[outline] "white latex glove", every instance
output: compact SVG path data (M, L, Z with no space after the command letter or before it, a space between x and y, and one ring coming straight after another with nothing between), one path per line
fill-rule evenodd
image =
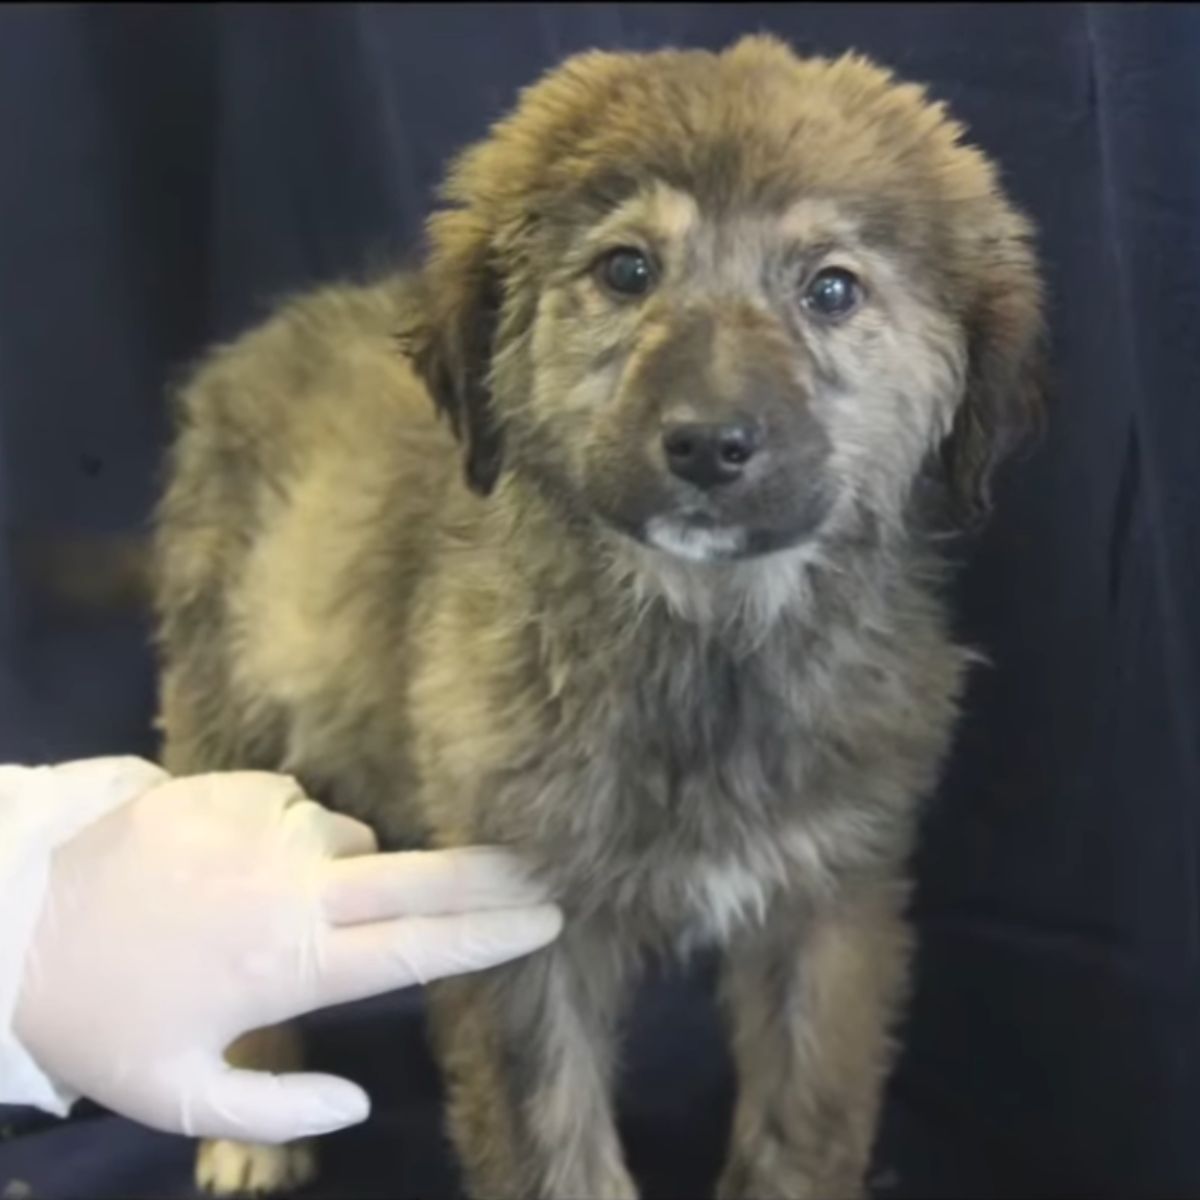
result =
M257 773L229 773L160 782L83 829L55 851L12 1022L18 1042L57 1085L59 1112L83 1095L153 1128L199 1136L274 1143L324 1133L364 1120L370 1107L364 1090L342 1078L313 1074L272 1075L229 1068L221 1052L242 1033L327 1006L490 965L536 949L556 937L562 919L505 854L485 848L379 855L368 827L309 801L290 777ZM164 777L141 762L140 790Z

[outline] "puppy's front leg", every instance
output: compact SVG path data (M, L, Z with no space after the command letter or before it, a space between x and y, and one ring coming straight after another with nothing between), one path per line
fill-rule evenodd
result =
M448 1087L450 1128L473 1200L634 1200L637 1192L623 1162L611 1106L611 1072L622 972L613 942L569 927L556 944L526 959L483 973L440 982L429 989L433 1034Z
M822 910L801 915L783 903L770 915L764 928L730 950L722 992L731 1025L739 1088L730 1157L717 1192L722 1200L859 1200L867 1193L864 1179L872 1146L881 1091L891 1060L890 1024L905 994L911 939L902 916L903 889L897 884L863 884Z

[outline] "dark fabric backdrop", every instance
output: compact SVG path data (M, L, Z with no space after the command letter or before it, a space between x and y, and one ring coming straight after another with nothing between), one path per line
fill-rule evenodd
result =
M1200 1195L1200 846L1200 8L1180 5L583 5L12 7L0 14L0 546L0 761L40 761L118 751L151 752L153 677L142 621L53 610L11 563L11 536L130 530L146 518L164 438L163 380L212 340L239 333L283 293L380 263L412 247L445 155L482 132L523 84L567 53L587 47L720 46L744 31L769 29L812 51L857 48L930 85L964 117L1041 228L1051 295L1057 385L1046 439L1007 475L996 520L966 555L959 589L963 629L997 664L976 677L955 758L927 826L916 911L922 939L917 994L878 1149L878 1192L889 1197L1194 1197ZM412 992L315 1020L319 1058L369 1083L380 1111L368 1127L330 1139L322 1196L445 1196L454 1184L438 1128L437 1089ZM700 1196L721 1156L730 1079L703 979L661 979L639 1005L622 1108L632 1158L652 1197ZM187 1196L190 1146L89 1109L67 1125L9 1111L0 1158L0 1186L23 1180L38 1197Z

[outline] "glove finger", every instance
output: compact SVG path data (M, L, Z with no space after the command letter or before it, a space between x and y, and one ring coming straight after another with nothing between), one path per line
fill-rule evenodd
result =
M343 814L319 806L319 815L315 820L321 841L333 859L353 859L359 856L374 856L378 849L377 839L372 829L362 822Z
M442 915L498 908L521 908L541 904L548 899L545 889L529 878L515 857L502 850L486 847L466 847L435 851L409 851L331 862L324 870L323 908L330 923L341 925L388 920L406 915Z
M487 968L536 950L556 938L562 926L562 914L556 906L544 906L443 916L416 916L331 930L322 952L313 1008L353 1001L447 976Z
M350 817L334 812L308 797L301 794L287 805L282 818L282 833L284 838L295 845L317 851L324 857L352 856L373 853L377 848L376 836L366 825Z
M362 1088L340 1077L313 1073L274 1074L231 1068L221 1062L193 1085L194 1092L182 1115L181 1125L186 1135L273 1144L328 1133L361 1122L369 1115L370 1101Z

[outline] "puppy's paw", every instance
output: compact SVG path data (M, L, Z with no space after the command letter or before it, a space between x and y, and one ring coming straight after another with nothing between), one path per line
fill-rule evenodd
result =
M313 1142L305 1140L279 1145L249 1144L226 1140L214 1140L201 1142L196 1161L196 1184L202 1192L215 1196L262 1196L290 1192L312 1180L316 1173L316 1157Z

